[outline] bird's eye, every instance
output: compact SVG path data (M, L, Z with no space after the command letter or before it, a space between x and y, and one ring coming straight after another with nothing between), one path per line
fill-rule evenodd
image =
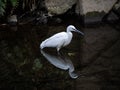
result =
M77 29L73 28L71 29L75 30Z

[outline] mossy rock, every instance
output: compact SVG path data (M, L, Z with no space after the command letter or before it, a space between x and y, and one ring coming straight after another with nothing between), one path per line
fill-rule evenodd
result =
M53 15L57 15L65 13L65 12L73 6L76 2L76 0L45 0L45 5L48 11L48 13L52 14Z
M94 17L99 16L100 17L105 15L106 14L103 10L102 12L95 11L93 12L89 12L84 16L90 17Z

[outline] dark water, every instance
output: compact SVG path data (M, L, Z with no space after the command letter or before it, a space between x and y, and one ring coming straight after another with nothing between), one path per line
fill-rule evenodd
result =
M12 90L54 90L52 89L59 90L101 90L119 90L120 74L119 69L120 71L120 59L119 54L120 48L119 37L114 38L110 39L111 41L105 37L107 34L102 37L98 38L98 41L94 39L98 36L93 33L94 32L98 33L97 32L99 31L95 31L99 28L82 28L82 30L86 33L85 37L82 37L76 33L74 33L74 36L72 41L70 45L62 49L61 50L59 55L54 48L47 48L42 51L40 50L39 46L42 41L48 37L56 33L61 31L65 31L67 25L61 25L63 24L59 25L43 25L37 26L27 25L14 27L6 26L1 26L0 31L0 88L1 90L5 89ZM106 32L105 30L109 28L111 29L112 36L116 36L119 32L108 26L99 26L102 30ZM99 48L99 38L103 44ZM106 38L105 42L109 41L109 45L103 42ZM92 50L90 50L91 48L91 43L93 43L93 45ZM81 27L76 25L77 29ZM83 49L85 48L90 48L86 50ZM112 50L111 51L112 46L114 46ZM94 48L96 47L100 49L98 49ZM106 49L108 47L111 49ZM108 37L112 37L110 36L108 35ZM94 44L93 42L96 41Z

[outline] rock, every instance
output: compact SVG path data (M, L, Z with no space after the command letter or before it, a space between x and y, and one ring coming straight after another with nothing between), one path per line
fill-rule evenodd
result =
M95 11L99 12L103 12L108 13L109 11L109 9L110 11L112 7L116 2L118 0L110 0L112 1L106 0L78 0L78 2L76 8L76 13L81 13L79 14L84 15L88 13L89 12L95 12Z
M83 15L83 20L84 24L94 23L98 22L102 22L101 21L104 16L105 15L111 10L113 6L116 2L118 0L110 0L112 1L108 0L78 0L76 7L76 13L81 15L82 17Z
M73 6L76 2L76 0L45 0L45 5L48 11L49 15L57 15L65 13L65 12Z
M8 17L8 20L7 20L10 25L16 25L18 21L17 19L17 15L12 15Z
M113 29L109 28L111 27L105 26L104 27L100 27L98 28L97 26L96 30L94 27L94 29L90 29L86 28L84 31L85 35L84 40L84 42L82 46L83 51L82 54L83 60L81 61L84 65L86 63L88 64L93 62L91 61L94 61L101 53L110 48L112 44L113 44L118 40L119 34L118 32Z
M111 12L107 19L108 21L112 21L120 19L119 18L115 13Z

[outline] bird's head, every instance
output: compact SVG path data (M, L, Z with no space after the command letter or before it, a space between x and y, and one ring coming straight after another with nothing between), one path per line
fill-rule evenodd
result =
M73 25L69 25L67 28L67 32L71 32L72 31L80 33L82 35L84 35L84 33L76 29Z

